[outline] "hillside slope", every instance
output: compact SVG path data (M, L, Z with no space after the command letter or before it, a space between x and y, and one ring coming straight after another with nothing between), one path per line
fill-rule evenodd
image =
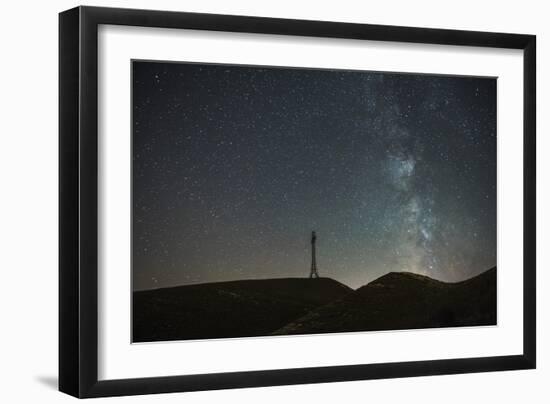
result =
M409 329L441 327L490 325L496 324L496 267L475 277L459 283L445 283L420 275L404 272L395 272L389 273L362 287L343 298L325 305L290 323L275 332L280 335L291 334Z
M268 335L293 320L303 316L311 310L347 295L352 289L330 278L309 279L301 278L283 278L281 279L248 280L190 285L145 291L138 291L133 293L133 342L219 338Z

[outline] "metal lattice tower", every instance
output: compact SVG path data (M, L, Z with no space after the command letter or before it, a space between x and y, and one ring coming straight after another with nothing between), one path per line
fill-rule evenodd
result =
M311 269L309 278L319 278L318 271L317 273L316 256L316 235L315 231L312 231L311 240L312 250L311 248L312 254Z

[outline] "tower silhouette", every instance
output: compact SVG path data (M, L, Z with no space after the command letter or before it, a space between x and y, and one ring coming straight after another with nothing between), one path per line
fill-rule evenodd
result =
M319 278L318 271L317 273L316 256L316 235L315 231L312 231L311 239L311 243L312 249L311 248L312 255L311 268L309 278Z

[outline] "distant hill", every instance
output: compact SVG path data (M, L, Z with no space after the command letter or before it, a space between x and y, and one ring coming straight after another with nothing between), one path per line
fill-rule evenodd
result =
M301 278L283 278L281 279L248 280L190 285L145 291L138 291L133 294L133 342L240 337L268 335L291 321L304 316L311 310L343 297L354 290L330 278L309 279Z
M459 283L444 283L425 276L404 272L391 272L339 299L316 309L302 317L291 322L273 333L278 335L361 331L408 329L442 327L492 325L496 324L496 267L475 277Z

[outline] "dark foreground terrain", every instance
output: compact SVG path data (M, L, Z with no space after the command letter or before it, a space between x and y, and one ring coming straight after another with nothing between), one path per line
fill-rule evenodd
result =
M284 278L280 279L248 280L193 285L134 292L133 307L133 342L239 337L268 335L292 321L305 315L314 309L347 295L354 290L336 281L328 278L311 279L297 278Z
M203 284L134 292L133 307L133 341L138 342L295 334L406 329L461 326L496 325L496 267L470 279L457 283L445 283L423 276L405 272L389 273L355 291L336 281L328 278L312 279L296 278L237 281Z
M407 329L442 327L496 325L496 267L475 277L459 283L444 283L431 278L407 272L389 273L368 284L339 300L332 302L317 309L277 330L274 334L299 334L337 332Z

